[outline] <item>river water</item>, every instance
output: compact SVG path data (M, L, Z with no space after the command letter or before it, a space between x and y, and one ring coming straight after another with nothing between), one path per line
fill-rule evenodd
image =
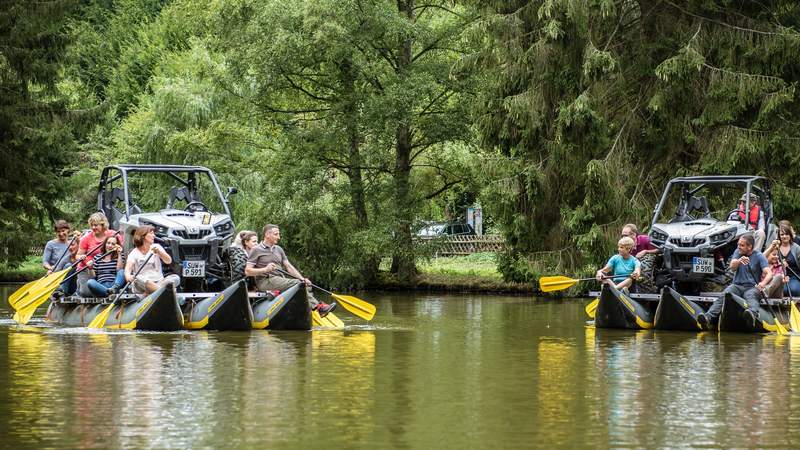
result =
M368 324L341 311L337 313L348 325L347 331L277 332L182 332L168 333L112 332L51 327L36 319L24 328L13 323L5 300L12 289L0 286L0 446L6 448L365 448L678 447L697 446L797 448L800 442L800 336L598 330L587 324L583 307L589 300L561 300L483 295L384 294L370 293L360 295L378 306L376 318Z

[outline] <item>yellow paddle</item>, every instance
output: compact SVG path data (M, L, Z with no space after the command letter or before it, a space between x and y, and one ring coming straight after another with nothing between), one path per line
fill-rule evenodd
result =
M13 309L18 310L20 304L23 300L31 295L31 291L35 291L41 288L41 286L48 285L50 284L51 280L60 276L63 278L60 274L65 271L52 272L38 279L25 284L11 295L8 299L8 303ZM69 252L69 248L78 236L73 236L73 237L68 244L53 267L58 267L65 255Z
M323 317L321 317L317 310L312 310L312 322L314 326L329 328L342 329L344 328L344 323L336 316L331 312L330 312Z
M320 287L316 285L312 284L312 286L322 291L327 293L340 302L345 309L355 315L369 322L374 316L376 312L376 307L373 305L359 298L352 296L337 294ZM291 278L298 279L278 267L276 270L286 276Z
M576 284L581 281L586 281L595 280L595 277L574 279L564 276L546 276L544 277L540 277L539 282L540 292L552 292L566 289ZM612 278L614 275L602 276L601 279L605 279Z
M38 284L27 292L26 295L19 299L15 307L16 311L13 318L18 323L24 325L29 321L38 307L49 299L52 294L58 287L66 276L70 269L70 268L51 274L57 276L53 277L47 277L44 282Z
M596 311L599 303L599 299L595 299L589 303L585 308L585 311L590 318L594 319L596 315Z

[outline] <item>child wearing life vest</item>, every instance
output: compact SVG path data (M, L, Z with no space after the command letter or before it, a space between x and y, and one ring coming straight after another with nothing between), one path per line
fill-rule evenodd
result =
M629 236L624 236L618 242L618 254L612 256L604 267L597 271L596 276L596 280L612 285L618 289L626 289L630 287L634 281L639 279L641 275L641 264L639 260L630 253L634 246L634 242ZM610 273L612 274L611 279L605 276Z

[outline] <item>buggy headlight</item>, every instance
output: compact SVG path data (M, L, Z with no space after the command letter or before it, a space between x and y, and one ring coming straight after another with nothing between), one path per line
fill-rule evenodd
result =
M140 225L148 225L153 227L155 232L156 236L164 238L167 237L168 232L168 228L165 226L157 224L147 220L140 220Z
M229 220L213 226L214 230L217 235L227 235L232 233L234 227L233 222Z
M653 228L650 232L650 236L652 241L654 241L658 242L662 244L666 242L668 235L659 229Z
M735 236L735 232L731 230L726 231L709 236L709 239L712 244L716 244L728 241Z

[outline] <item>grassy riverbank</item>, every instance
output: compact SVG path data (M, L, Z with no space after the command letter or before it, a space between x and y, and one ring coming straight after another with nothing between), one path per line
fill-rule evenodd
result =
M0 263L0 282L27 282L42 277L46 272L41 265L41 256L30 256L19 266L14 269Z
M373 288L379 289L404 290L454 291L459 292L496 292L529 293L533 292L533 286L526 284L505 282L496 267L495 253L476 253L471 255L433 258L429 260L423 260L418 263L419 274L414 285L399 283L393 275L388 272L388 261L383 265L378 282Z

